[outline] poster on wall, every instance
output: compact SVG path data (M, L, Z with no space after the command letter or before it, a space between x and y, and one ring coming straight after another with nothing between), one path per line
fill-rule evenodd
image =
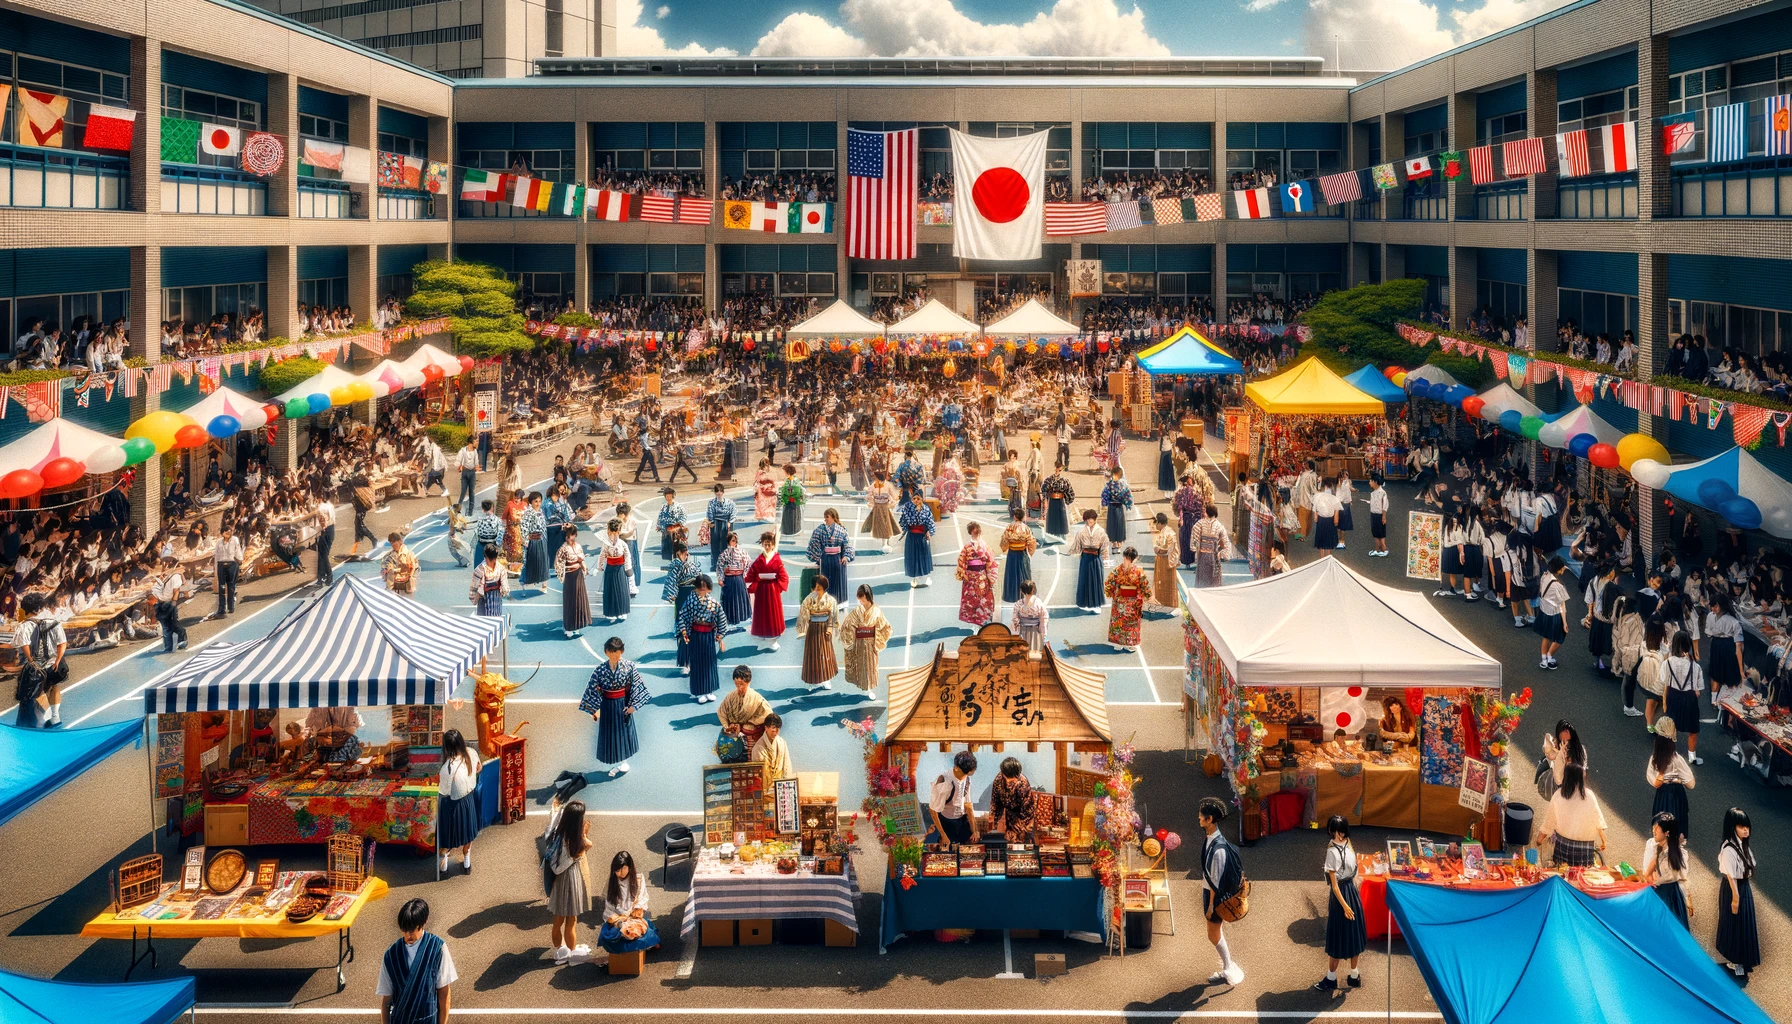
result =
M1071 297L1099 297L1102 292L1102 265L1100 260L1066 260L1066 274L1069 293Z
M474 384L473 400L476 433L488 433L494 431L497 417L498 395L498 383L478 383Z
M1411 511L1409 517L1406 575L1410 578L1429 580L1441 580L1442 516L1438 513Z
M899 793L884 797L882 803L885 829L890 835L907 836L921 836L926 834L928 826L923 818L918 797L913 793Z
M1459 795L1459 805L1472 810L1479 814L1485 814L1492 781L1494 777L1492 765L1487 762L1464 756L1462 778Z

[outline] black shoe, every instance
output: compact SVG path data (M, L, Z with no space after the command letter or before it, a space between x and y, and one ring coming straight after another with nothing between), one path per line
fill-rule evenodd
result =
M1317 991L1328 992L1335 991L1338 987L1338 983L1336 979L1323 977L1311 987Z
M1353 988L1360 988L1362 985L1362 980L1360 974L1352 973L1347 978L1348 985Z

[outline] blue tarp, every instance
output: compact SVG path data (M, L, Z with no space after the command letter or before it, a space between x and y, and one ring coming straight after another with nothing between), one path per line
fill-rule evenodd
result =
M1189 326L1185 325L1168 339L1148 349L1139 356L1139 364L1151 374L1180 375L1220 375L1243 374L1242 364Z
M1558 877L1541 884L1505 890L1466 890L1395 880L1388 885L1387 901L1447 1024L1536 1024L1541 1021L1572 1021L1576 1024L1659 1024L1664 1021L1734 1022L1738 1024L1769 1024L1770 1019L1679 923L1651 889L1599 900L1577 890Z
M1362 368L1344 377L1345 381L1358 389L1388 404L1403 403L1407 400L1406 392L1401 388L1396 386L1375 368L1374 364L1365 364Z
M195 1004L195 979L191 977L162 981L113 984L90 984L43 980L0 971L0 1021L38 1022L42 1024L168 1024L186 1013Z
M4 823L128 743L142 736L143 725L140 719L108 725L85 728L23 728L0 724L0 825Z

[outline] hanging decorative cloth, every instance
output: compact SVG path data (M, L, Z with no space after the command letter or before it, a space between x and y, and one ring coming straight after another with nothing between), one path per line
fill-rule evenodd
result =
M1763 431L1772 414L1769 410L1754 406L1734 405L1731 409L1733 432L1737 445L1752 450L1758 449Z
M1778 412L1773 414L1773 422L1777 430L1780 443L1782 447L1786 445L1786 433L1788 424L1792 422L1792 412Z

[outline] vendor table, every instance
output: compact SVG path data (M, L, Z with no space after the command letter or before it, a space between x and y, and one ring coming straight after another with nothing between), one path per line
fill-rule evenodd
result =
M881 911L880 953L902 933L940 929L1028 929L1106 933L1105 892L1097 879L986 876L965 878L915 878L913 887L904 890L899 879L887 879Z
M354 833L386 843L405 844L433 851L435 844L437 789L434 779L372 779L345 781L266 782L256 786L249 792L248 845L325 842L336 832Z
M351 929L364 906L387 895L387 884L381 879L369 878L341 918L327 922L321 914L303 923L293 924L281 914L249 918L222 917L208 920L187 919L146 921L135 916L142 908L126 911L123 917L109 910L86 924L80 934L85 937L131 940L132 956L124 976L127 981L137 965L146 958L154 970L159 964L153 940L156 931L171 939L244 938L295 940L316 938L334 933L338 939L338 955L335 963L338 993L345 987L343 964L354 960ZM177 887L170 882L156 902L164 904ZM136 944L140 930L145 941L144 953L138 954Z
M856 934L858 930L855 908L857 885L849 861L846 875L780 874L770 865L749 865L741 875L732 873L732 865L711 864L699 861L693 873L680 931L682 938L691 939L702 920L830 919Z
M1750 697L1751 704L1734 698L1727 698L1721 701L1721 709L1742 726L1787 754L1792 755L1792 717L1779 712L1758 698Z

